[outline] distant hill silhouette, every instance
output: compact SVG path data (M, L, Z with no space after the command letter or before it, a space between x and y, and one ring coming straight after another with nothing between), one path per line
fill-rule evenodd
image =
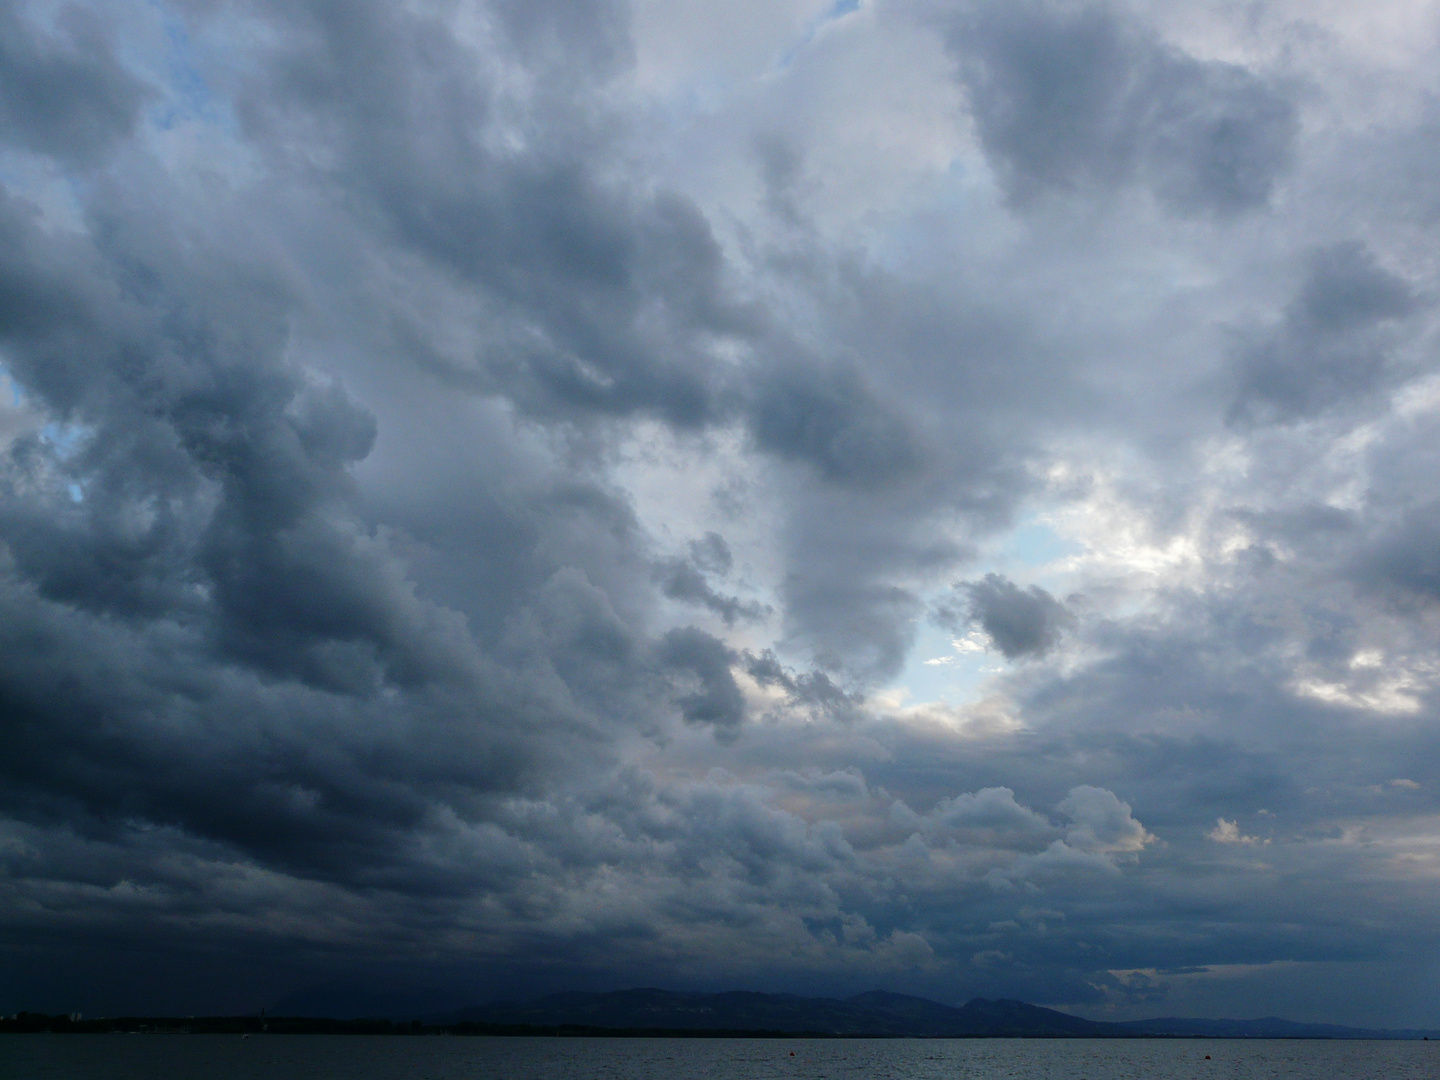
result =
M968 1037L1063 1037L1396 1038L1436 1037L1437 1032L1413 1030L1374 1030L1323 1024L1303 1024L1276 1018L1248 1020L1216 1020L1173 1018L1125 1022L1094 1021L1018 1001L977 998L957 1007L913 996L874 991L842 999L752 992L688 993L645 988L603 993L560 993L524 1003L504 1002L470 1008L431 1018L432 1022L648 1030L789 1032L857 1036Z
M1250 1020L1169 1018L1121 1022L1094 1021L1018 1001L976 998L958 1007L912 996L874 991L842 999L751 992L685 993L654 989L635 989L606 993L562 993L527 1002L503 1002L423 1016L411 1014L433 994L370 995L342 987L333 997L318 988L281 1004L289 1007L230 1017L84 1017L24 1012L0 1019L0 1032L190 1032L244 1034L490 1035L689 1036L808 1035L826 1037L994 1037L1414 1039L1440 1039L1440 1031L1366 1029L1327 1024L1305 1024L1272 1017Z
M692 1030L758 1030L851 1035L892 1035L963 1036L986 1035L1098 1035L1103 1025L1016 1001L991 1002L979 998L958 1009L918 997L874 991L843 1000L738 991L712 994L680 993L654 989L636 989L609 993L572 993L552 995L526 1004L498 1004L459 1011L442 1018L446 1022L478 1022L494 1024L566 1025L634 1029L669 1028Z

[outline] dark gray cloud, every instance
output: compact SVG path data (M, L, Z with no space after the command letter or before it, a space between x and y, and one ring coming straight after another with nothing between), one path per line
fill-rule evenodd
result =
M1238 390L1229 414L1232 421L1291 421L1308 417L1335 406L1363 402L1396 376L1389 353L1394 341L1396 324L1416 311L1421 302L1404 280L1380 266L1363 244L1352 240L1314 252L1308 257L1305 278L1279 326L1244 345L1236 361Z
M477 58L433 17L362 5L341 15L327 3L276 10L289 30L261 78L242 87L239 108L248 128L288 171L316 126L327 131L326 171L397 244L485 291L499 318L474 357L450 366L450 376L479 389L500 391L537 414L570 417L654 414L683 427L704 424L722 410L713 363L696 332L727 335L745 330L749 317L724 291L718 250L707 223L688 200L672 191L643 195L605 178L602 120L581 109L574 96L605 78L625 37L624 12L618 5L516 6L497 11L497 28L532 68L543 93L515 133L528 144L523 154L498 153L486 144L484 124L507 105L496 82L470 74Z
M733 566L733 555L729 546L721 535L713 531L706 533L700 540L691 541L688 546L691 562L699 571L723 575L729 573Z
M796 570L785 583L787 607L798 624L797 636L802 644L816 656L820 665L862 682L895 675L908 652L922 606L916 595L898 586L866 581L840 581L822 568L808 572Z
M711 584L710 576L724 577L732 569L733 559L729 547L719 533L709 532L701 540L689 542L689 559L674 558L663 561L656 569L664 595L672 599L704 607L721 618L727 626L733 626L737 620L754 621L764 618L771 609L755 600L743 601L737 596L722 594Z
M726 596L716 591L706 579L705 575L692 564L682 560L671 560L661 566L662 588L668 598L701 605L720 616L727 625L733 625L737 619L756 620L764 615L764 607L755 601L744 602L733 596Z
M679 697L678 704L686 721L714 725L718 732L732 733L745 719L745 702L731 671L735 656L722 641L693 626L669 631L657 646L660 662L667 668L693 676L697 684L694 690Z
M827 368L782 362L769 367L760 378L750 420L757 446L782 458L807 462L827 481L869 488L901 481L919 468L922 454L915 434L897 409L884 405L851 365L843 364Z
M999 574L990 573L980 580L955 584L951 597L935 604L930 617L953 632L963 633L968 626L978 625L1007 659L1044 655L1059 644L1063 632L1074 624L1076 618L1066 605L1042 588L1033 584L1026 590Z
M1138 179L1163 203L1181 214L1205 211L1230 214L1264 205L1289 165L1298 124L1295 104L1282 86L1239 65L1197 59L1157 39L1149 29L1108 4L1031 3L966 5L940 16L983 143L1002 175L1013 198L1023 203L1048 192L1088 187L1110 188Z
M316 983L465 997L626 983L1010 996L1126 1015L1151 1009L1434 1024L1434 995L1410 994L1404 1019L1374 1009L1436 944L1429 839L1435 806L1436 423L1425 72L1328 24L1329 45L1279 29L1268 5L1181 24L1159 9L1062 3L869 5L795 43L768 23L625 3L316 3L165 3L122 11L25 3L0 15L0 798L0 1010L249 1010ZM981 630L1014 667L942 644Z
M780 688L786 693L788 705L801 707L810 715L834 720L851 721L864 717L863 695L845 691L822 671L797 672L782 665L772 650L767 649L759 654L744 653L745 672L763 688Z
M0 118L10 141L76 166L92 165L134 131L142 105L151 94L145 83L123 65L116 55L111 29L98 13L79 7L64 7L48 28L22 5L0 11Z
M1432 502L1408 510L1389 528L1363 547L1356 557L1354 571L1362 584L1400 602L1430 604L1440 598L1440 504Z

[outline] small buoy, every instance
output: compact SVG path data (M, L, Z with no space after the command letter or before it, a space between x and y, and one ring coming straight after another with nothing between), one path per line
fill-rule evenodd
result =
M1205 1055L1205 1060L1211 1060L1211 1056L1209 1055Z
M789 1056L795 1056L795 1052L791 1051L789 1054Z

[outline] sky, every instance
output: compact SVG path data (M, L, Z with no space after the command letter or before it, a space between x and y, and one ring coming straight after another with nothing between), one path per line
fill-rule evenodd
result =
M1097 1018L1272 1015L1360 1024L1440 1026L1440 187L1440 4L1414 0L332 0L18 0L0 20L0 1010L222 1014L338 991L458 1003L622 987L1019 998Z

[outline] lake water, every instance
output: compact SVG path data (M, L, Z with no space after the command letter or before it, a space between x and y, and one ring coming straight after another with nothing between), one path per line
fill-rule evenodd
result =
M0 1077L4 1080L466 1080L952 1080L1414 1080L1440 1080L1440 1042L1232 1040L907 1040L689 1039L294 1036L124 1035L0 1035Z

